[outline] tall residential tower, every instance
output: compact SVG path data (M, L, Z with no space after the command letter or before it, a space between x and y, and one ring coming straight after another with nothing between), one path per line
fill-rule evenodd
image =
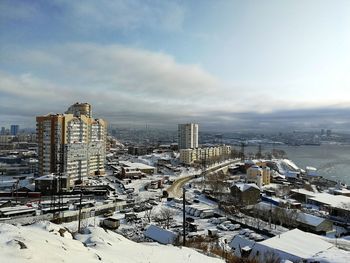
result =
M38 172L40 176L52 173L60 174L67 177L67 187L71 188L76 184L83 182L88 176L99 175L103 175L105 172L104 166L106 153L106 134L107 126L105 121L101 119L94 119L91 115L91 105L87 103L76 103L68 108L65 114L51 114L44 116L39 116L36 118L37 124L38 150L39 163Z
M190 123L186 124L179 124L178 127L178 143L179 149L183 149L198 148L198 124Z

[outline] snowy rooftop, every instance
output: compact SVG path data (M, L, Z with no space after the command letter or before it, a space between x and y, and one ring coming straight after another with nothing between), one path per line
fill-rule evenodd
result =
M341 195L334 195L327 193L317 193L313 192L303 189L293 189L292 192L306 195L311 200L313 200L320 203L326 204L330 206L335 207L342 208L344 204L349 203L350 203L350 197L345 196Z
M120 161L119 164L125 167L128 167L136 169L154 169L155 167L141 163L135 162L124 161Z
M170 231L159 227L154 225L150 225L144 233L145 236L149 238L162 244L172 244L176 238L177 236L176 234Z
M326 193L316 193L314 197L308 198L311 200L313 200L321 203L326 204L333 207L341 208L345 205L343 204L349 204L350 202L350 197L345 196L341 195L333 195Z
M254 246L255 243L256 242L249 239L248 239L241 235L236 235L231 241L229 244L230 247L235 250L235 255L237 256L241 256L240 252L240 248L242 248L248 246L251 248Z
M310 225L315 226L317 226L324 222L326 219L316 216L309 214L303 213L299 213L298 216L297 221Z
M257 244L265 246L272 249L276 250L305 259L311 258L318 253L322 252L329 249L333 247L333 245L321 239L319 236L302 231L298 229L295 229L274 237L258 243ZM348 256L350 257L350 253Z
M260 189L257 185L252 183L251 184L237 183L239 184L235 184L231 186L237 186L241 192L243 192L251 188L254 188L260 191Z

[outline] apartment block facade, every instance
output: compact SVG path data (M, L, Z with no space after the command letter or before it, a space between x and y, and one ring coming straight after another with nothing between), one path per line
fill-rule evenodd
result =
M67 187L70 188L77 184L83 183L88 176L101 175L105 174L105 168L104 168L106 152L106 122L102 119L94 119L91 114L91 105L86 103L76 103L70 107L64 114L51 114L44 116L40 116L36 117L37 125L38 153L39 165L38 170L39 176L55 173L67 177Z
M193 123L189 123L187 124L179 124L178 127L178 143L179 149L191 149L198 148L198 124Z
M221 156L226 155L230 155L233 147L225 145L221 145L221 146L190 149L180 149L180 162L183 164L190 165L197 161L209 160L212 158Z

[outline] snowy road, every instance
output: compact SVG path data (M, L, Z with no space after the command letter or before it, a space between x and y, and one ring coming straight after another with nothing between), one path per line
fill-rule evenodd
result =
M192 175L188 176L182 177L175 181L167 190L168 194L169 192L169 197L177 197L177 198L181 197L182 193L182 189L185 184L191 180L195 178L195 175ZM234 159L236 160L231 160L214 166L207 168L205 172L213 172L217 170L219 170L227 166L240 162L240 160ZM202 174L198 176L203 176L203 174Z
M167 190L169 197L181 197L182 193L182 189L185 184L192 179L196 177L193 175L190 176L182 177L174 182Z

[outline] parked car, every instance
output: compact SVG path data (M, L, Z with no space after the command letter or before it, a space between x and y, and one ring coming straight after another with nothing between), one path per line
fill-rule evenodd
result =
M220 224L216 227L219 229L224 231L228 231L228 228L221 224Z

